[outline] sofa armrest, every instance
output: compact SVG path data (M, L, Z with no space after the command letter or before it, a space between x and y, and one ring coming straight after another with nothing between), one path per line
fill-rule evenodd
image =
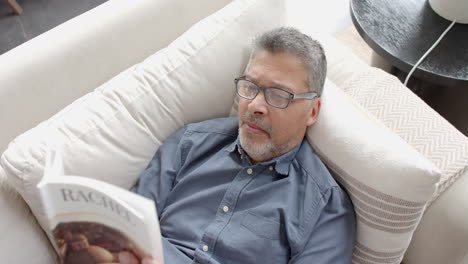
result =
M311 18L309 12L303 12L298 9L303 8L303 3L297 6L297 1L292 0L288 2L287 19L286 24L295 28L317 40L321 43L325 51L327 59L327 78L339 87L340 87L356 74L368 70L370 66L362 60L349 48L345 46L327 32L325 31L323 26L312 19Z
M464 173L443 193L428 207L414 235L410 245L405 255L403 263L408 264L437 264L441 263L468 264L468 198L467 194L468 186L468 169L465 168Z
M333 36L326 34L321 34L317 33L316 35L318 39L323 45L326 53L327 59L327 77L335 83L339 87L343 87L346 82L351 79L356 75L362 72L369 70L370 66L361 59L349 48L345 46Z
M404 259L403 264L434 264L445 263L468 264L468 196L465 194L468 189L468 168L459 178L456 182L443 193L427 209L413 237ZM343 45L335 38L327 34L321 33L322 25L314 25L309 17L296 17L295 14L291 14L290 25L298 28L303 32L320 41L326 52L328 64L328 70L327 77L334 82L337 86L341 87L355 76L369 70L371 68L349 49Z
M0 211L2 215L0 218L0 241L0 258L3 263L59 263L56 255L46 236L40 227L26 204L19 194L12 188L6 180L5 172L0 166Z

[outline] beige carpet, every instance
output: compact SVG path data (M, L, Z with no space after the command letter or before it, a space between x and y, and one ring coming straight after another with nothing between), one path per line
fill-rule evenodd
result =
M372 50L367 44L361 37L354 26L350 26L350 27L342 31L335 34L335 37L346 46L350 48L365 62L371 65Z

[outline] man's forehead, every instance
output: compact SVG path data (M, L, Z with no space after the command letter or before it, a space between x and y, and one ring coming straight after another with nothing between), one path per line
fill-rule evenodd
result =
M250 80L261 86L281 88L295 93L306 92L309 90L309 78L308 67L303 63L302 59L297 57L296 55L285 52L274 53L266 50L259 50L253 53L250 61L245 70L244 76ZM283 65L288 65L294 67L280 67ZM305 73L300 75L295 74L299 72ZM302 82L299 84L297 83L297 79ZM303 92L301 88L302 85L305 89ZM287 78L294 76L293 79ZM294 90L299 89L298 92ZM301 65L298 68L297 65Z
M252 81L256 84L260 86L272 87L277 88L281 88L287 90L291 92L294 92L289 85L279 80L274 79L270 79L264 80L259 77L253 73L252 74L246 73L245 76L245 78Z

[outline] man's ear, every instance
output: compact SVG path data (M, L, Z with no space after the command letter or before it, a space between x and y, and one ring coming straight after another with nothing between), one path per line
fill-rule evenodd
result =
M318 97L314 99L314 101L313 105L309 111L310 111L308 120L307 121L307 126L310 126L316 122L320 111L321 105L321 99L322 98Z

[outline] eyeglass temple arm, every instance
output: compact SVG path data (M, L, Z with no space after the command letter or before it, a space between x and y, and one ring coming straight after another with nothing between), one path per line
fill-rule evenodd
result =
M318 96L317 93L313 92L307 92L309 93L294 94L292 99L313 99Z

